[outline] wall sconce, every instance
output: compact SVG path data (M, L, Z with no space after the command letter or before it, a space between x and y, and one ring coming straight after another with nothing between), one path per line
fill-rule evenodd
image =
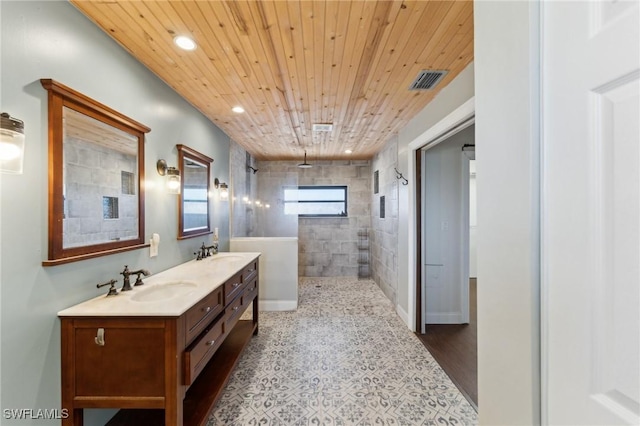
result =
M24 131L24 125L23 121L13 118L7 113L2 113L0 116L0 172L16 174L22 174L23 170L24 144L25 140Z
M229 196L228 190L228 186L226 183L220 182L218 178L215 178L214 183L214 187L220 191L219 194L221 200L227 200Z
M157 163L157 170L159 175L163 176L167 175L167 192L173 194L179 194L181 185L180 171L174 167L169 167L164 159L160 159Z

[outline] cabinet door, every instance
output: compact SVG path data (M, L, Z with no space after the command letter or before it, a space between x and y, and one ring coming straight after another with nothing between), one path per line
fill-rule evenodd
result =
M142 326L136 325L133 320L129 326L117 325L107 322L102 324L97 320L90 324L78 323L74 331L75 372L75 395L87 397L102 396L129 396L144 397L163 396L165 389L165 358L164 329L161 322L151 327L147 324ZM103 344L99 343L95 338L101 333Z

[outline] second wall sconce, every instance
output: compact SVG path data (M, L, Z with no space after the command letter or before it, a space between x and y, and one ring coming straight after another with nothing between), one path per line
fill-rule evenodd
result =
M219 194L221 200L227 200L229 196L228 190L228 186L226 183L222 182L217 178L215 178L214 183L214 187L220 191Z
M0 172L16 174L22 174L23 170L24 146L25 139L24 132L24 123L20 120L13 118L7 113L2 113L0 116Z
M160 159L157 163L157 170L160 176L167 176L167 192L173 194L179 194L181 185L180 172L177 168L173 167L169 167L164 159Z

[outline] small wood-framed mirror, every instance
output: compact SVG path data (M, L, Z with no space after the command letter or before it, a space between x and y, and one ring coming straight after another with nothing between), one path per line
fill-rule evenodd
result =
M178 234L178 239L184 239L204 235L211 233L210 218L210 206L209 197L211 181L211 163L215 160L203 154L184 145L176 145L179 155L179 165L181 176L181 187L178 212L179 219Z
M48 91L49 177L49 237L48 260L43 261L43 266L51 266L145 247L144 208L144 140L149 128L90 98L51 79L42 79L41 84Z

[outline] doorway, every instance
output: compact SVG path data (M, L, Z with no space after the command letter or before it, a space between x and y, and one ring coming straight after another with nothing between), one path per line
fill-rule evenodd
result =
M420 202L416 204L420 211L419 241L421 265L420 285L417 311L422 319L417 329L419 338L468 400L477 407L477 328L476 305L475 238L475 126L471 125L445 137L439 143L429 145L417 158L416 172L422 177L419 193Z

